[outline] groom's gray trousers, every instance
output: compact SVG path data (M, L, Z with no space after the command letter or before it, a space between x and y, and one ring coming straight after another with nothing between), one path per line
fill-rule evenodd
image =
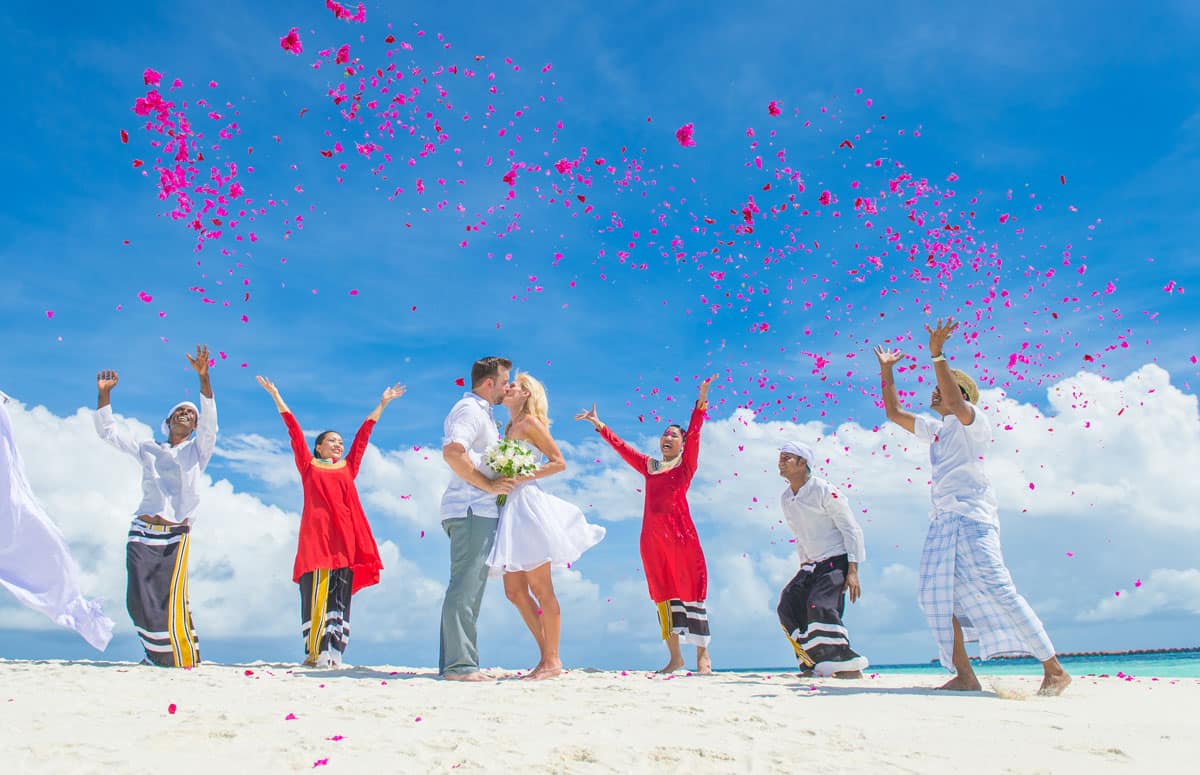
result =
M450 540L450 577L442 609L439 666L440 674L458 674L474 672L479 669L476 625L488 575L486 560L494 543L498 519L475 516L468 508L467 517L443 519L442 525Z

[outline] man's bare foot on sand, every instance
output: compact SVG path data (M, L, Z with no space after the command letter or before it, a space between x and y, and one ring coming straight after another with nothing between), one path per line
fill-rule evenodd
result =
M494 680L492 677L478 671L473 672L448 674L441 675L443 680L466 682L486 682Z
M1047 673L1038 691L1038 696L1059 696L1068 687L1072 680L1068 673L1061 671L1057 673Z
M863 679L863 673L859 670L854 671L839 671L834 673L832 677L839 679Z
M672 658L665 667L664 667L656 672L660 674L669 674L681 669L686 665L682 659L677 660Z
M712 666L711 659L706 652L705 654L697 656L697 668L696 672L701 675L712 675Z
M982 691L982 687L978 679L973 676L966 678L956 676L938 688L939 690L956 691Z

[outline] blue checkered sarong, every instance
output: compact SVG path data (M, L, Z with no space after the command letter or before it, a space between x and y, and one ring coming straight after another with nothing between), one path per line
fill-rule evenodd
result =
M998 528L993 525L955 514L939 512L932 517L921 557L919 602L939 647L940 662L953 672L953 618L957 617L966 642L978 641L982 659L1000 656L1031 655L1042 662L1056 654L1040 620L1016 589L1002 556Z

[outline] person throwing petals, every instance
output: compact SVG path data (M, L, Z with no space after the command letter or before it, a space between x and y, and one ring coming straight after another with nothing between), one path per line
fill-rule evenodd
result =
M199 645L192 619L188 595L188 562L191 528L199 506L200 478L214 452L218 430L216 406L209 373L210 356L206 345L197 345L195 357L187 353L187 359L199 378L200 407L187 400L178 403L169 411L160 426L167 442L136 441L116 425L111 406L111 393L120 380L116 371L104 370L97 374L98 401L93 423L101 439L137 460L141 468L143 497L131 522L126 545L127 583L127 608L146 655L142 663L166 667L192 668L200 663Z
M341 434L328 430L318 435L311 454L300 425L270 380L258 375L257 381L273 399L286 425L303 488L304 499L293 578L300 588L302 633L305 643L306 667L340 667L350 636L351 596L363 588L378 583L383 565L373 535L361 505L355 483L373 428L390 402L404 395L406 388L398 384L384 390L379 403L360 426L347 456Z
M1045 675L1038 694L1055 697L1065 690L1072 680L1058 661L1041 621L1017 590L1003 560L1000 543L997 499L983 462L991 440L991 424L976 407L980 392L971 376L949 367L943 348L959 324L950 317L933 327L926 325L936 381L929 406L941 419L913 414L901 408L893 373L895 365L906 357L901 351L877 346L874 351L880 365L884 406L887 418L930 445L932 511L920 565L919 602L939 647L941 664L956 674L942 689L977 692L982 688L967 657L965 642L979 640L981 657L1031 654L1042 663Z
M506 595L518 610L534 638L540 653L539 663L526 677L533 680L552 678L563 673L559 653L562 611L554 591L551 566L568 567L604 538L605 528L588 523L578 507L542 490L536 480L566 471L565 459L549 430L548 402L545 390L540 382L527 373L521 373L509 387L503 401L511 416L505 437L533 447L545 456L545 461L531 474L515 478L516 486L501 505L496 538L487 562L492 574L503 574Z
M669 662L659 672L670 673L685 666L679 641L696 645L697 652L697 672L704 675L712 672L708 648L710 637L705 601L707 594L707 571L703 551L691 516L686 494L697 468L701 429L706 411L709 387L717 374L703 381L687 428L669 424L660 438L661 461L644 455L621 439L599 419L595 406L576 415L576 419L589 422L626 462L645 477L645 502L640 544L641 556L651 599L657 604L663 640L667 643L670 655Z

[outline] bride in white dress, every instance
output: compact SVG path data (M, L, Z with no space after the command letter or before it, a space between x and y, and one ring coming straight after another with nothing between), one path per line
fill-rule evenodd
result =
M549 430L548 403L543 385L529 374L521 373L507 391L503 403L510 413L511 419L505 435L528 445L545 455L545 462L531 475L517 479L517 485L501 508L496 538L487 562L491 575L502 574L507 597L517 608L539 647L540 661L527 677L533 679L549 678L562 674L562 665L559 655L561 624L560 607L554 592L551 574L552 566L568 567L605 536L605 528L587 523L581 509L544 491L535 480L565 471L566 463Z

